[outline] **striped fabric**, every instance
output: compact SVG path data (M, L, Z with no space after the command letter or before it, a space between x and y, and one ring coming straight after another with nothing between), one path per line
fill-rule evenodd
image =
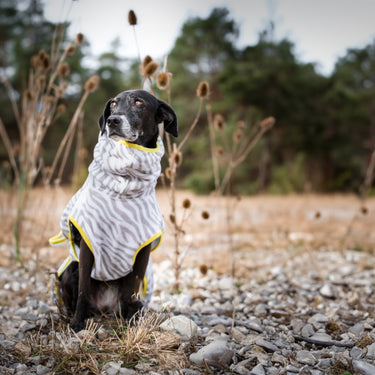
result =
M114 141L105 134L100 136L94 151L94 158L89 167L89 175L83 186L71 199L63 212L61 220L61 234L50 239L50 244L60 244L64 239L69 241L69 257L59 269L59 276L64 271L71 261L79 261L79 248L74 242L72 225L78 230L94 255L95 261L91 274L92 278L103 281L119 279L131 272L137 254L145 245L152 243L152 251L159 245L164 231L164 222L155 196L155 186L161 171L160 161L164 153L163 144L159 136L157 148L152 149L122 141ZM149 276L147 291L152 293L152 273L150 260L146 274Z

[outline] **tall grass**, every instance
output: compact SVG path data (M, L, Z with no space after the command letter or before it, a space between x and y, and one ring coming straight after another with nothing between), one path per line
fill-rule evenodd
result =
M99 82L99 76L91 76L83 87L83 93L65 134L58 147L51 167L46 166L41 150L43 141L47 133L66 109L61 100L69 85L70 68L67 59L74 54L83 41L83 34L78 34L75 41L63 48L63 39L65 32L65 24L61 24L56 27L49 53L43 50L31 58L31 66L28 78L28 85L22 92L19 100L7 77L3 76L2 81L7 91L18 128L18 135L17 139L11 139L3 122L0 117L0 135L4 143L15 178L14 184L17 191L17 212L14 225L15 252L13 255L17 261L21 262L21 239L24 207L28 199L28 191L35 183L37 178L41 176L46 186L54 182L59 183L69 154L83 106L89 95L97 89Z

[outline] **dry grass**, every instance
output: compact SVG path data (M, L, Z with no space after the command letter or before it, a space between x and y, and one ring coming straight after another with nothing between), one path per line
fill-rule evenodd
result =
M375 221L375 199L368 199L365 211L357 198L352 195L325 195L258 196L241 198L242 199L205 196L196 196L189 192L178 191L176 197L177 206L183 211L183 202L187 197L191 203L189 218L184 225L185 235L182 250L185 255L184 266L198 267L204 264L218 272L230 273L233 252L237 275L245 275L261 267L264 252L274 255L275 263L279 262L276 254L285 251L291 256L297 252L310 251L324 247L336 250L342 250L348 248L360 251L374 252L375 242L375 234L372 229ZM74 192L69 189L54 188L32 190L25 211L25 220L23 228L23 257L37 261L43 258L43 267L54 270L66 256L66 250L64 246L52 248L48 244L48 238L56 234L59 230L60 217L63 209ZM0 265L9 265L9 256L12 249L12 227L15 213L16 197L10 192L0 191L0 224L2 228L0 235ZM168 218L169 214L169 192L164 190L157 190L158 200L167 225L167 229L162 245L153 255L154 262L159 262L171 257L174 241ZM210 216L207 221L202 218L202 211L207 211Z
M136 324L117 320L103 320L103 326L90 320L86 323L86 328L77 334L71 331L68 326L60 322L55 327L52 320L52 333L47 338L43 332L46 328L29 336L28 341L16 348L15 356L27 353L28 356L38 355L42 358L54 359L51 365L56 373L75 374L89 371L93 374L101 374L108 362L114 362L130 368L137 366L146 371L149 364L154 368L173 368L177 370L186 367L187 361L185 353L179 348L181 341L178 336L169 332L161 331L159 327L162 315L158 313L149 313L142 317L138 317Z

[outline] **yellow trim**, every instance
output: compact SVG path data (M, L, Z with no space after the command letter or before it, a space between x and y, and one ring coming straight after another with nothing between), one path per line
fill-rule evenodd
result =
M145 296L146 296L148 286L148 282L146 276L144 276L143 282L143 286L142 295Z
M71 262L72 260L70 256L68 256L59 268L57 272L57 276L60 277L67 267Z
M159 237L160 237L159 241L157 245L152 251L156 250L159 246L161 242L163 234L163 232L162 230L160 231L150 238L139 247L136 251L133 257L133 262L132 264L134 265L136 258L136 257L138 254L143 248L151 243Z
M85 242L91 251L94 256L94 252L90 241L85 233L81 227L75 219L71 216L69 216L69 224L72 223L79 232ZM75 247L74 239L72 238L70 224L69 227L69 239L73 252L73 254L76 260L79 261L79 256L78 258L77 253Z
M66 239L63 235L61 230L58 234L54 236L49 239L49 242L52 246L61 244L62 243L66 241Z
M161 148L159 142L157 142L157 147L155 148L149 148L136 144L128 142L124 140L120 139L120 140L116 141L126 146L132 148L147 152L156 153L154 152L159 152Z

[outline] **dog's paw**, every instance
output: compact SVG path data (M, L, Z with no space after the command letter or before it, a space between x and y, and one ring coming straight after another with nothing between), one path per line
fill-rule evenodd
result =
M73 320L70 324L70 328L75 332L77 333L83 329L84 329L85 326L84 321L77 320Z
M121 311L123 319L128 320L132 319L136 314L141 312L143 308L143 303L140 301L136 299L133 299L133 300L129 302L124 306L122 307Z

